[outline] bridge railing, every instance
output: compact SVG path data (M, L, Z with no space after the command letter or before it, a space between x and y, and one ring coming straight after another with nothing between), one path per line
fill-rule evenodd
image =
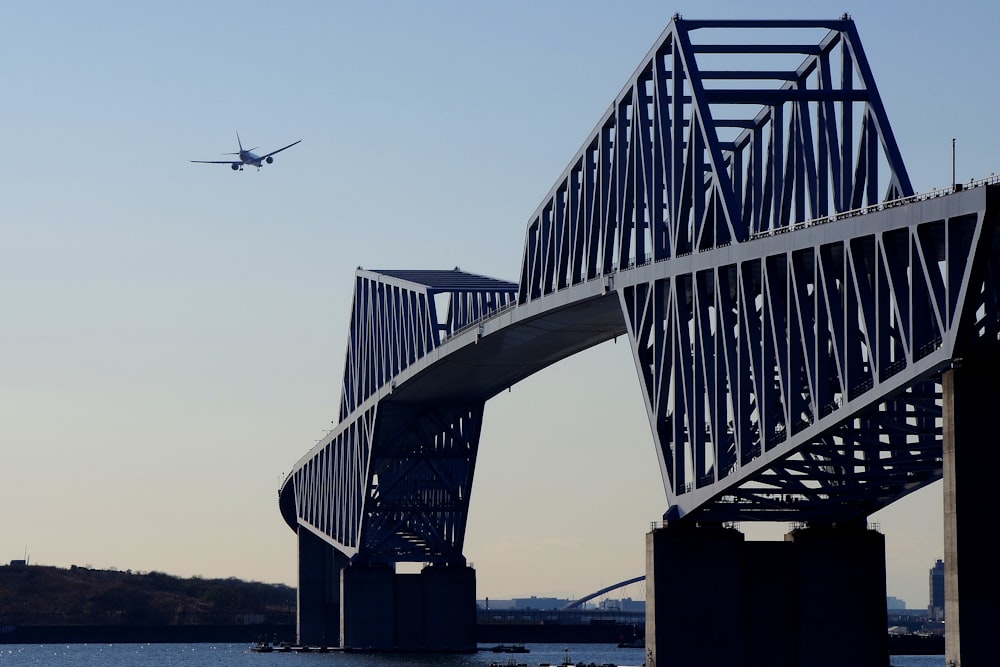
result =
M759 231L750 236L750 240L770 237L819 225L868 214L907 204L928 200L970 189L1000 183L1000 175L994 174L985 178L971 180L967 183L960 183L944 188L937 188L927 192L890 200L838 213L821 216L782 227ZM654 263L652 253L646 253L642 260L631 258L627 266L620 268L623 270L642 267ZM676 254L677 259L699 252L709 252L732 244L727 242L707 248ZM671 257L666 257L658 261L669 261Z
M994 174L988 177L976 180L971 180L966 184L957 183L946 188L939 188L924 193L920 193L905 197L893 199L859 208L823 216L800 222L784 227L759 231L750 236L751 240L769 237L818 225L868 214L907 204L928 200L947 195L960 191L993 184L1000 183L1000 175Z
M510 302L499 308L490 312L481 318L462 327L456 329L449 335L442 337L442 343L448 340L450 340L467 331L480 327L485 323L511 310L515 309L518 305L516 300ZM561 286L551 293L553 294L596 281L605 279L605 275L597 275L580 283L570 284Z
M486 322L516 307L517 305L516 301L511 301L503 306L486 314L481 318L462 327L457 328L448 335L442 336L442 343L452 339L469 330L481 327Z
M808 528L809 526L808 522L794 521L787 524L787 532L792 532ZM650 532L661 529L667 526L669 522L664 520L650 521ZM722 527L735 530L741 531L742 522L736 521L727 521L722 523ZM877 531L881 531L880 522L866 522L866 526L868 530ZM775 494L776 497L782 494Z

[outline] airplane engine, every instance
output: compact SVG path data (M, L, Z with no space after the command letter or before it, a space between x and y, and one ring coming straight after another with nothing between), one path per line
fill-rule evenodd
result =
M237 163L232 163L231 165L231 169L235 171L239 170L240 165Z
M271 164L274 162L274 158L270 156L266 158L266 162L269 164Z

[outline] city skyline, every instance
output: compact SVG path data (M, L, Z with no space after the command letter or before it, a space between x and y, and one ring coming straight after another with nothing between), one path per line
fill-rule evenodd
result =
M277 489L286 472L332 425L337 416L354 268L453 268L516 281L527 220L676 11L690 18L835 18L846 10L817 2L664 4L643 0L624 10L595 2L552 1L541 3L304 3L278 7L264 2L144 6L112 2L86 7L63 1L0 7L4 75L3 241L0 245L0 439L7 478L0 495L5 511L0 563L28 555L33 563L164 572L179 576L229 577L295 585L295 538L278 514ZM650 432L627 340L604 343L531 377L487 403L464 553L477 570L478 597L579 596L644 572L645 533L667 508ZM951 185L953 137L959 182L995 172L997 145L989 115L997 95L972 66L989 60L997 6L961 0L939 16L898 1L852 10L915 188L920 192ZM940 481L869 518L887 535L888 592L914 608L927 607L927 570L943 555ZM260 171L202 168L189 162L232 150L237 130L246 146L281 146L300 137L303 142ZM788 525L743 526L750 539L780 539Z

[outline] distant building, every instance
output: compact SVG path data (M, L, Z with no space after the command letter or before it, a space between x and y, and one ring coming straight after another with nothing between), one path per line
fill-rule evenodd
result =
M532 596L528 598L514 598L512 601L515 609L520 610L525 610L529 609L538 610L557 610L562 608L573 601L573 600Z
M27 560L23 559L16 560L11 560L9 565L12 567L23 567L27 566Z
M618 599L604 599L598 605L598 609L603 610L611 610L633 612L645 612L645 600L634 600L629 597Z
M573 600L556 598L532 596L528 598L501 599L489 598L477 601L477 606L482 609L487 610L527 610L542 611L561 610ZM592 605L584 605L583 608L592 608Z
M477 600L477 606L482 609L493 610L507 610L514 609L514 602L509 599L496 599L486 598L482 600Z
M929 597L928 616L931 620L940 621L944 621L945 605L944 565L943 560L938 559L929 573Z
M887 609L892 611L905 610L906 606L905 601L902 600L893 596L887 596Z

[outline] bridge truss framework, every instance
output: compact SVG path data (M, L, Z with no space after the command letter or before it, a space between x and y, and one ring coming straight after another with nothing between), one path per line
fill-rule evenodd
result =
M293 529L304 525L350 557L373 562L460 562L484 403L489 397L557 359L624 332L631 343L667 494L667 520L732 521L748 520L841 521L865 516L942 476L940 372L967 348L995 342L997 311L992 276L992 188L946 196L915 196L853 21L696 21L674 18L529 221L519 284L453 271L357 271L339 426L297 463L279 493L282 515ZM528 362L513 355L507 363L525 368L482 379L491 360L469 356L467 374L446 376L451 388L406 392L461 343L506 327L540 339L560 327L562 346ZM546 313L575 314L540 331ZM617 315L595 303L617 298Z
M1000 369L1000 240L997 235L1000 186L994 179L946 191L915 195L854 23L847 15L835 20L691 21L675 16L529 220L518 284L454 271L357 271L338 426L298 461L278 492L281 516L300 536L300 564L350 561L354 573L341 579L342 590L391 599L399 593L431 617L445 618L440 596L452 594L455 612L446 623L464 623L463 606L474 593L474 574L465 566L464 537L485 402L500 391L565 357L622 334L629 338L664 484L669 531L651 532L646 545L679 539L696 550L679 558L702 578L693 584L671 574L672 547L647 558L662 568L654 599L672 585L694 606L704 601L699 582L722 587L735 614L744 607L734 575L747 562L781 579L793 561L852 579L844 563L864 550L864 580L850 589L866 599L852 656L880 657L884 589L884 544L858 528L870 514L944 476L947 539L974 544L984 510L964 496L965 521L957 520L958 478L970 489L987 477L970 462L956 468L955 451L981 438L988 422L983 406L1000 394L992 369ZM793 560L739 556L739 541L719 525L739 521L792 521L815 528L800 535ZM965 627L984 640L981 584L994 568L971 551L964 590L952 561L950 591L966 591ZM437 564L425 571L423 596L384 577L385 566L403 561ZM840 612L852 611L849 599L807 575L795 581L810 594L774 610L786 614L807 599L837 598ZM789 646L811 644L809 660L839 658L797 629ZM697 556L697 542L708 539L730 546L711 550L713 565ZM653 604L664 634L671 604ZM308 545L317 538L339 553L332 558ZM805 603L815 622L825 603ZM977 365L977 373L955 374L962 363ZM694 525L707 529L692 540L683 532ZM830 538L830 525L856 531ZM330 599L308 613L328 614ZM956 634L948 655L960 655Z

